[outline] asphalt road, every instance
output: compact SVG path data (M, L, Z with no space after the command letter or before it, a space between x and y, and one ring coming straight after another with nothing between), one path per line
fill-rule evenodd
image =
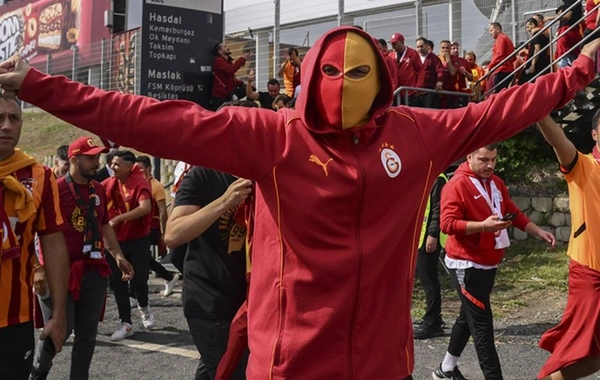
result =
M162 288L162 281L152 278L150 304L156 316L156 326L150 331L144 330L136 310L132 310L136 333L130 338L121 342L111 343L109 337L117 326L117 313L114 298L110 295L104 322L100 324L98 342L90 372L90 379L126 380L141 379L149 380L160 379L192 379L196 366L198 355L188 331L181 304L181 286L176 288L176 293L167 298L162 298L158 293ZM508 321L498 321L496 325L497 346L506 380L533 380L547 357L546 353L536 346L542 332L553 324L546 322L534 323L526 325L515 325ZM434 339L415 342L415 371L413 375L415 380L431 379L431 372L438 366L446 351L448 340L447 336ZM462 372L468 380L483 380L471 342L467 347L460 362ZM66 345L62 353L56 357L49 379L68 379L71 350L71 339ZM600 375L595 375L587 379L600 379Z

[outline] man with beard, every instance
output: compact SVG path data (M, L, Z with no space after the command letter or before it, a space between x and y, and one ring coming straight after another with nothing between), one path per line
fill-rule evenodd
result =
M223 42L214 46L212 53L215 57L213 64L213 83L211 91L211 107L215 110L223 103L231 100L235 89L244 83L236 79L235 73L243 66L250 57L251 53L247 51L234 62L231 56L231 52L228 46Z
M97 146L90 137L81 137L74 141L68 148L69 172L57 181L59 192L62 217L67 223L67 228L64 233L70 260L69 291L67 299L67 328L65 341L73 329L75 333L73 344L70 379L88 379L90 366L95 346L98 325L105 301L110 268L104 256L104 247L110 252L123 274L121 281L129 281L133 275L132 267L123 256L114 231L108 223L107 201L103 186L94 180L99 166L100 153L106 153L109 149ZM56 353L50 341L46 340L38 344L30 380L46 379ZM43 301L51 311L52 306L51 297Z
M461 164L450 181L442 189L440 226L442 231L447 234L445 263L461 300L461 305L459 315L453 327L447 353L439 368L432 373L433 379L445 379L460 380L464 379L458 368L458 360L467 343L472 336L482 372L486 380L502 380L500 363L494 343L493 316L490 301L490 294L493 287L497 269L504 256L504 251L510 244L506 228L512 225L555 246L555 236L533 223L518 208L510 198L507 187L501 179L494 174L497 156L496 144L492 144L475 150L467 156L467 161Z
M326 33L312 46L303 62L302 89L294 110L268 111L250 108L228 107L213 113L189 101L160 101L146 97L108 92L60 77L40 73L22 60L14 57L0 64L0 83L8 97L18 91L21 98L80 127L149 154L214 169L254 181L256 191L252 278L248 299L249 347L248 378L286 379L301 376L308 379L407 379L412 375L414 360L410 307L418 240L427 197L438 174L458 159L481 147L514 135L573 98L577 91L586 87L595 78L594 63L600 40L589 44L572 67L545 76L532 85L515 87L484 102L449 112L407 107L390 107L392 96L391 78L383 58L369 35L353 27L338 27Z

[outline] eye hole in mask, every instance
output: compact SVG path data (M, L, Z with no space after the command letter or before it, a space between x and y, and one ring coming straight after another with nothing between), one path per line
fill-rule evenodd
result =
M349 79L360 79L366 76L370 71L370 66L364 65L353 69L349 71L346 75ZM331 77L336 77L340 75L341 71L333 66L328 64L323 66L322 70L325 75Z

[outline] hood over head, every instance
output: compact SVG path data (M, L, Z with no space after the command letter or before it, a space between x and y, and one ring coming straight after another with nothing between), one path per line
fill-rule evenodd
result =
M350 27L338 27L323 35L308 52L302 64L301 91L296 104L296 109L305 125L312 131L318 133L334 133L354 127L367 128L376 126L375 119L391 105L393 95L392 80L384 58L370 35L356 28Z

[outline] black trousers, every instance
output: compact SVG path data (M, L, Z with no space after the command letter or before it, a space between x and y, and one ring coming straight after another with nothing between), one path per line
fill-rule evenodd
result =
M148 304L148 276L150 268L150 236L118 243L125 257L133 267L135 274L130 282L131 286L137 297L139 307L146 307ZM121 281L122 273L111 255L107 255L107 259L111 267L112 272L111 276L114 294L118 309L120 318L122 322L131 323L131 310L129 300L129 292L127 282Z
M196 318L187 318L188 326L194 342L200 354L209 379L214 379L218 365L227 348L231 320L208 320ZM248 352L245 353L232 376L230 380L244 380L248 357Z
M424 247L418 250L417 261L417 276L425 293L426 307L426 311L423 317L424 328L441 327L443 322L441 314L441 289L438 274L438 264L441 250L440 246L435 252L427 253Z
M506 78L513 75L513 73L511 72L499 72L495 74L494 85L495 86ZM508 88L511 83L512 79L508 78L510 79L505 80L500 86L494 89L494 93L498 93L499 92L503 89Z
M461 355L470 337L472 336L481 369L485 380L499 380L503 379L500 363L494 341L493 316L490 304L490 295L495 281L496 269L488 270L470 268L466 269L449 269L450 274L456 284L461 303L459 315L452 329L448 352L456 357Z
M1 328L0 329L0 378L4 380L27 380L31 372L32 368L34 353L34 332L33 321Z
M441 108L440 107L440 98L438 94L432 93L425 93L427 94L422 94L418 96L418 107L437 109Z

